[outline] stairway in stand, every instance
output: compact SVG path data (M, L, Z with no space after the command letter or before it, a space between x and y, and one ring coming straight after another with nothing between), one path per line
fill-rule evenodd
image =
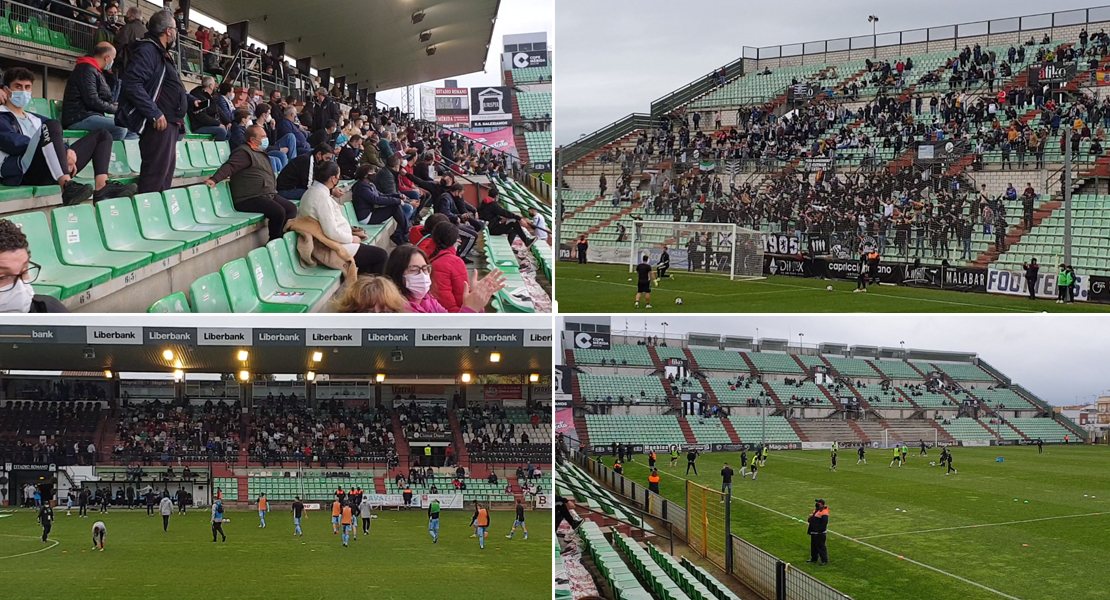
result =
M680 427L682 430L688 444L696 444L697 440L686 418L684 417L679 417L678 419Z
M722 418L721 421L722 425L728 434L731 442L734 443L741 443L741 439L733 426L728 418Z
M849 426L854 430L856 434L862 442L870 444L871 440L864 430L859 426L855 419L849 419L847 422Z

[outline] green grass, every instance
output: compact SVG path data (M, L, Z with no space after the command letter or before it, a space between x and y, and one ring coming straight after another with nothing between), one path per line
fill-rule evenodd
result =
M867 543L1023 600L1077 600L1105 598L1104 573L1101 561L1110 524L1110 452L1105 447L1047 446L1040 456L1035 447L954 448L956 474L946 477L944 468L927 465L940 452L932 449L928 458L911 457L904 469L888 468L890 453L885 450L868 450L869 465L856 466L855 450L841 450L837 474L830 472L828 451L772 452L757 481L735 478L732 507L733 533L858 599L927 598L931 600L996 600L1005 597L847 539L874 536ZM849 537L828 536L829 566L808 566L809 544L805 526L774 511L804 520L812 510L814 498L824 498L830 506L830 530ZM705 454L697 461L701 474L691 480L719 490L721 464L727 460L738 473L738 454ZM685 504L684 466L675 470L662 466L661 493L674 501ZM646 458L638 455L635 462L624 464L625 475L646 485ZM1095 515L987 527L983 525L1101 512ZM928 532L921 531L974 525L978 527Z
M673 278L665 279L652 292L653 311L663 313L774 312L778 313L849 312L1042 312L1110 312L1110 305L1081 302L1062 306L1050 300L1032 301L1019 297L894 286L870 286L867 294L854 294L855 282L785 277L774 277L753 281L731 281L725 276L672 271ZM637 285L627 266L559 262L556 266L555 296L560 311L566 313L599 313L632 312ZM683 298L683 305L674 304L677 297ZM833 285L833 293L826 290L828 285Z
M314 512L302 521L303 537L294 537L290 513L270 512L267 529L260 529L256 512L230 512L231 522L223 525L229 541L212 543L208 513L202 510L171 518L169 532L163 532L160 517L145 517L145 511L114 510L106 515L91 513L89 518L67 517L64 508L55 511L55 525L49 539L59 541L56 546L28 556L15 556L44 549L33 511L23 510L0 520L0 562L5 588L16 597L106 599L134 597L229 599L256 598L366 598L408 600L418 598L500 599L547 598L551 592L552 520L550 510L527 513L530 539L523 542L520 530L512 541L505 538L515 517L512 512L494 512L485 551L480 550L469 526L470 511L444 511L439 544L432 545L425 513L381 511L373 522L369 538L361 536L346 549L332 532L328 513ZM104 553L91 551L91 526L96 520L103 520L108 529Z

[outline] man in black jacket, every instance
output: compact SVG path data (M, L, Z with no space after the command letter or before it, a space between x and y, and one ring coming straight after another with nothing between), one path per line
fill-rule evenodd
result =
M183 125L189 102L174 60L168 50L175 45L178 34L172 11L160 11L152 15L147 25L147 34L143 39L133 42L129 48L129 63L123 77L116 123L138 133L142 166L137 188L140 193L161 192L171 187L176 161L176 144L183 132Z
M828 565L828 555L826 541L829 518L829 510L823 499L816 499L815 504L815 509L808 519L808 534L811 540L811 559L807 560L808 563L818 563L822 565Z
M495 186L491 186L487 196L481 203L478 210L479 219L488 223L488 231L490 235L506 235L511 246L518 235L528 248L535 242L535 238L528 237L521 224L522 220L526 221L520 216L509 211L499 203L499 189Z
M362 156L362 147L363 139L361 135L356 134L351 137L346 144L340 151L336 161L341 170L341 175L342 179L347 180L356 179L356 172L358 171Z
M200 85L194 88L189 94L194 102L199 99L200 103L190 102L189 115L193 133L213 136L214 141L224 141L228 139L228 131L227 126L230 122L223 114L218 105L219 100L215 93L217 88L215 78L208 76L204 76Z
M315 125L315 129L310 129L313 131L324 128L329 121L338 123L341 117L339 107L335 100L329 96L326 88L321 87L316 90L316 101L313 111L312 123Z
M361 165L353 177L356 181L352 189L352 202L356 217L361 224L381 224L392 218L396 223L396 228L392 238L395 244L401 245L407 242L409 236L411 207L406 198L399 194L388 195L381 193L370 180L373 169L372 165Z
M54 297L34 294L32 285L39 275L39 265L31 261L28 240L20 228L8 219L0 219L0 312L11 313L63 313L70 312Z
M317 130L310 135L307 140L308 145L314 147L323 143L333 143L336 137L335 133L338 128L338 121L328 120L322 129Z
M278 195L275 183L275 177L269 155L262 147L262 141L266 136L263 128L256 125L247 128L247 142L234 149L227 160L214 175L204 182L211 188L221 181L230 178L231 193L234 205L237 210L264 214L269 221L269 240L275 240L282 236L287 221L296 217L298 208L287 199Z
M312 153L300 155L293 159L280 171L277 181L278 194L284 198L291 200L299 200L307 189L312 184L315 165L334 160L334 148L327 144L319 144ZM341 191L338 187L332 192Z
M108 41L96 45L91 55L79 58L67 82L63 98L62 124L64 129L90 131L107 130L114 140L137 139L137 135L114 123L114 118L106 115L114 115L118 107L113 100L113 94L104 73L112 68L116 55L115 47Z

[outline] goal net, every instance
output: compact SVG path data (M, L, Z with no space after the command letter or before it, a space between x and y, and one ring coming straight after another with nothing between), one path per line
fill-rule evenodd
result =
M883 429L882 443L884 448L891 448L905 444L909 449L909 454L915 454L919 452L922 440L930 448L936 448L940 439L937 429L931 427L911 428L907 427L894 429L890 428Z
M725 495L721 492L708 488L687 480L687 543L691 549L722 569L726 568L725 561L726 544L729 530L725 518Z
M691 272L727 275L733 280L737 279L750 280L763 278L763 251L759 232L724 223L690 223L663 221L634 221L631 234L630 273L646 254L653 268L657 266L665 246L670 257L670 268L672 272Z

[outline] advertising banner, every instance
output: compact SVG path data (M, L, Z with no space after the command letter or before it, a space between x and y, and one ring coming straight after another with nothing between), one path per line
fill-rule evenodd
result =
M794 236L785 234L767 233L761 233L761 242L763 247L764 253L777 254L797 255L801 253L801 244L798 238Z
M611 335L608 333L579 332L574 335L574 347L577 349L592 349L607 350L611 348Z
M782 256L777 257L764 254L764 274L769 275L807 277L813 274L806 267L806 261L798 259L794 257Z
M987 278L987 292L991 293L1018 296L1029 296L1029 285L1022 271L1003 270L990 267ZM1053 270L1042 269L1035 283L1034 291L1037 298L1050 299L1058 297L1057 282L1057 273ZM1073 293L1076 300L1083 301L1088 300L1090 282L1085 274L1076 273L1076 282L1073 285Z
M505 127L511 125L512 119L512 91L510 87L495 86L491 87L479 87L470 89L470 122L472 127Z
M1077 73L1077 67L1076 63L1072 62L1065 63L1061 62L1043 62L1031 65L1028 70L1028 83L1030 87L1036 88L1048 84L1059 84L1067 82L1074 78Z
M534 496L534 508L537 510L550 510L553 506L553 497L549 494L538 494Z
M563 399L563 397L568 397L572 394L573 384L573 376L574 372L573 368L565 365L556 365L553 377L553 393L556 399Z
M512 127L505 127L489 132L481 133L469 131L458 131L457 133L478 143L518 156L518 150L515 145ZM478 126L472 122L470 126Z
M469 101L470 97L468 88L435 88L435 110L436 122L442 125L466 125L470 123L470 108Z
M824 263L825 269L825 276L830 278L854 280L858 278L861 266L859 261L849 260L831 260L827 261L819 261L818 264ZM904 272L904 265L895 263L881 263L877 266L879 283L890 284L901 284ZM873 279L875 274L870 274Z
M432 500L438 500L440 504L440 509L464 509L463 494L423 494L418 498L413 498L414 505L418 505L420 508L427 509Z
M522 399L524 396L523 385L494 384L496 385L487 385L483 386L483 398L486 400Z
M400 494L366 494L365 497L370 501L371 505L381 507L399 507L404 506L403 496ZM413 499L415 506L419 506L419 497L414 497Z
M532 67L544 67L548 65L548 54L546 50L540 50L538 51L518 51L512 53L512 63L513 69L522 69Z
M1099 302L1110 302L1110 277L1095 275L1090 276L1089 296L1089 300Z
M577 438L573 417L573 409L569 408L559 409L555 411L555 433L558 434L562 433L568 437Z

